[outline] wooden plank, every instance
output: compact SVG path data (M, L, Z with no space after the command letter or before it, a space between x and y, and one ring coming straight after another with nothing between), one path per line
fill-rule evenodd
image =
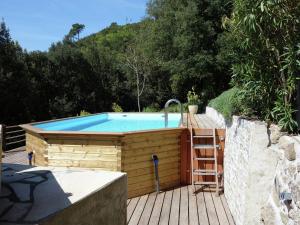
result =
M163 204L161 213L160 218L159 225L167 225L169 224L170 214L171 207L172 203L173 190L171 190L166 192L164 202Z
M130 149L130 151L122 151L122 157L127 158L136 157L145 155L154 154L157 152L162 153L164 152L177 151L179 152L179 147L178 143L174 143L176 144L172 144L160 146L150 146L140 149L142 148L133 149L135 148Z
M216 193L211 193L214 204L218 218L218 219L220 223L220 224L225 225L230 225L225 211L222 204L220 196L217 197L215 194Z
M153 163L150 161L146 161L148 162L142 162L131 164L126 164L126 161L122 166L122 170L125 171L138 169L142 168L151 167L149 168L153 167ZM174 163L178 163L179 166L180 161L180 157L178 156L174 156L176 157L170 157L170 158L165 160L161 160L159 161L159 165L166 164Z
M139 183L150 180L155 181L155 174L153 173L145 175L134 177L128 177L128 184L134 184ZM178 176L180 172L179 168L175 168L177 169L163 170L159 171L159 176L162 177L172 176L174 175Z
M139 222L139 225L148 225L148 223L150 219L153 209L157 194L155 193L151 193L151 195L150 193L146 204L142 215Z
M208 218L206 206L204 198L204 193L202 192L200 192L196 194L197 199L198 213L199 223L202 225L210 225Z
M141 196L139 201L134 211L128 224L131 225L136 225L138 224L144 210L144 208L146 204L148 197L148 195L143 195L145 196Z
M180 188L178 188L174 190L173 195L171 210L170 215L169 225L178 225L179 221L180 198Z
M134 170L127 170L126 172L129 178L130 177L137 177L143 175L147 175L151 173L153 173L154 170L153 167L144 167L146 168L142 168ZM179 168L179 165L175 163L169 163L171 164L167 164L159 165L159 172L162 171L174 169L175 170Z
M155 181L153 180L150 180L146 181L142 182L144 183L130 184L128 186L129 191L130 191L142 188L149 187L151 191L154 186L155 188ZM176 175L171 175L163 177L160 177L160 184L163 189L163 187L164 185L169 186L166 184L170 183L173 183L173 181L177 181L179 184L180 180L180 175L178 174L174 174Z
M125 156L126 157L122 158L126 163L136 163L141 162L148 161L152 162L152 154L148 154L146 155L142 155L134 157L131 157L129 158ZM175 151L159 152L156 153L157 157L158 155L159 160L166 159L172 157L176 157L176 156L180 157L180 154L179 149L175 149Z
M129 143L123 146L122 147L122 151L124 148L124 151L131 151L132 149L145 148L149 147L150 146L154 147L158 147L166 145L174 144L175 145L180 145L180 141L179 136L178 138L174 138L162 140L158 142L154 142L148 143L149 142L133 143Z
M160 217L162 207L164 199L165 193L166 192L162 192L157 195L156 199L152 213L152 214L149 221L149 225L158 225Z
M181 184L184 185L188 184L189 180L188 178L189 176L189 168L188 159L190 156L189 151L190 153L190 146L188 146L189 137L188 133L189 134L188 130L186 130L182 132L181 137L181 149L180 147L181 153L180 152L181 162L180 164L181 168L180 170L181 172L180 178L181 176Z
M235 225L235 223L232 215L230 211L229 207L225 198L224 194L223 194L220 196L221 200L221 201L226 213L226 215L230 224L231 225Z
M212 225L219 225L218 215L217 215L214 204L212 198L211 193L209 192L203 192L205 200L207 212L208 217L209 221L209 224Z
M127 222L129 222L134 211L137 205L140 198L141 197L135 197L137 198L132 198L128 206L127 207Z
M197 198L195 194L194 195L194 190L192 185L190 185L188 186L189 202L189 225L198 225L199 223L198 213L197 204Z
M188 190L187 186L185 186L180 188L181 195L180 206L180 212L179 221L179 225L184 225L188 224L189 218L188 211L189 205Z

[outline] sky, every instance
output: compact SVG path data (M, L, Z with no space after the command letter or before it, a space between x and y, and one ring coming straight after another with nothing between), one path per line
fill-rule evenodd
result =
M0 21L2 17L8 28L9 28L12 39L18 41L21 46L29 51L39 50L43 51L48 49L52 43L62 40L64 36L68 33L73 23L80 23L85 25L85 29L81 35L84 36L97 32L104 28L109 26L113 22L120 24L132 23L140 21L146 15L146 4L148 0L0 0Z

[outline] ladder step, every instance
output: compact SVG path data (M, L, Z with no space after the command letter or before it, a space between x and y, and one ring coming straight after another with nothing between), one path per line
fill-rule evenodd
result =
M196 144L192 146L194 147L192 148L197 149L214 149L214 145L202 144ZM216 148L219 148L219 145L216 145Z
M203 161L214 161L217 159L215 158L210 158L208 157L200 158L196 157L198 158L194 158L194 160Z
M206 176L211 175L215 176L216 174L216 172L212 170L207 170L199 171L195 170L193 173L193 175Z
M197 181L193 183L196 185L217 185L217 183L215 182L201 182Z
M193 138L212 138L215 136L209 135L197 135L193 136Z
M194 172L211 172L215 173L215 170L211 170L201 169L195 169Z

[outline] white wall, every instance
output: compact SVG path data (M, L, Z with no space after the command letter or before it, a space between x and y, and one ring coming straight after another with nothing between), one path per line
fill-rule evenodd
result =
M278 126L272 126L268 128L266 123L259 121L251 121L238 117L234 116L231 123L226 122L226 137L224 157L224 192L230 209L237 225L254 225L258 224L275 225L283 224L296 225L300 225L300 137L295 137L291 138L281 137ZM213 109L209 107L208 114L213 120L222 122L221 114L218 113ZM279 195L284 192L291 195L292 199L289 204L280 200ZM290 143L295 143L291 148Z

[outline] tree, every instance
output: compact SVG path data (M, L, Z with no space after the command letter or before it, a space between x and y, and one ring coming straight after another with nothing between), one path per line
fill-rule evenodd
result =
M12 41L10 36L9 31L4 22L0 22L0 97L1 95L0 102L0 123L12 124L13 123L19 123L23 121L29 121L30 117L30 113L29 108L27 94L30 93L30 85L28 77L26 72L26 68L24 63L23 52L20 46L16 43Z
M231 39L234 44L232 52L234 58L232 83L241 89L239 95L245 104L243 111L245 115L256 116L263 119L276 121L284 130L293 131L298 127L295 121L295 104L296 86L300 71L300 67L299 63L300 57L300 2L292 0L282 0L274 1L264 0L260 1L244 0L234 0L234 11L230 19L225 20L225 24L227 25L230 32Z
M167 76L169 74L169 81L171 84L172 94L184 102L187 92L194 86L205 101L217 95L221 91L227 89L230 78L230 62L220 54L222 47L219 41L224 34L224 31L221 26L223 16L230 15L231 9L231 0L213 0L215 1L195 0L186 1L178 0L153 0L148 2L148 11L149 19L154 22L149 28L151 31L148 39L151 44L149 44L151 51L157 56L153 57L159 59L160 66Z
M149 70L150 64L149 60L145 56L142 51L137 49L131 45L129 45L125 55L125 62L127 66L131 69L135 76L136 88L137 103L139 112L141 112L140 99L140 98L144 91L145 85L146 80L149 75Z
M71 41L78 41L80 38L80 33L84 30L85 26L84 24L83 24L76 23L72 25L72 27L69 32L66 36L65 39Z

